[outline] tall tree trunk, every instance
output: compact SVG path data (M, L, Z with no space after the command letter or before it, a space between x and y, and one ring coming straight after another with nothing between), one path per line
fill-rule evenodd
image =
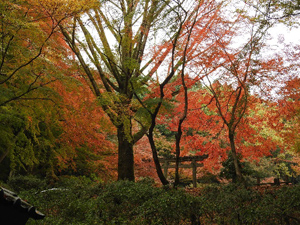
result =
M153 159L154 161L157 174L160 180L163 185L168 185L169 183L163 173L161 167L158 157L157 150L154 142L153 133L153 129L150 129L150 131L148 135L148 139L150 143L152 152Z
M233 160L234 165L237 178L237 181L240 183L244 183L244 181L240 166L238 162L238 158L235 146L234 133L233 131L229 131L229 137L231 149L231 152Z
M134 163L133 144L133 140L131 132L131 127L126 129L130 129L130 132L126 131L125 132L125 125L122 125L117 128L118 142L118 180L126 180L133 181L135 180L134 171Z
M180 141L182 133L181 128L179 125L178 133L175 136L176 142L175 159L176 159L175 166L175 178L174 187L177 187L179 184L180 179L179 176L179 165L180 149Z

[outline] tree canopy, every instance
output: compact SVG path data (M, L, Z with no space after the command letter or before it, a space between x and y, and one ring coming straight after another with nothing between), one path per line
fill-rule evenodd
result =
M52 1L48 0L5 0L0 3L0 163L2 179L15 173L25 173L39 174L54 179L59 175L69 174L97 176L104 180L114 179L135 181L136 177L151 176L165 184L169 183L162 170L159 157L173 157L177 159L174 173L175 185L179 184L179 157L209 154L203 162L204 167L198 170L216 174L234 167L234 181L245 182L245 164L258 170L259 164L268 161L269 165L281 157L293 158L286 168L297 172L297 166L291 167L293 159L297 163L299 151L299 43L285 43L283 38L279 40L284 47L282 51L271 51L269 39L269 30L279 23L293 30L299 11L299 2L257 1L225 1L203 0L163 1L153 0L107 1L87 0L83 1L71 0Z

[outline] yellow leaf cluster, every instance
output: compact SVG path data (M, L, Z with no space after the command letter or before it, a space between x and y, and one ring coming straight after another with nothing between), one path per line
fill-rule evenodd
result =
M69 15L73 15L82 13L87 11L92 8L97 7L95 6L99 3L98 2L97 0L29 0L28 2L33 5L37 6L55 15L52 16L58 16L65 15L63 16Z

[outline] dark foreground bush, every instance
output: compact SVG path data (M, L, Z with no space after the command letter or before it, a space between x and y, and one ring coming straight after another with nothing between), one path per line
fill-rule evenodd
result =
M35 221L30 219L27 224L30 225L43 224L50 225L54 224L61 225L67 225L99 224L99 210L96 199L102 190L103 186L94 182L87 178L83 177L71 177L67 178L61 178L59 182L53 186L49 186L42 190L40 189L36 190L32 189L20 192L19 196L33 204L36 208L47 216L41 221Z
M260 213L262 220L266 224L279 224L296 225L300 225L300 186L298 185L293 187L287 186L275 191L271 190L267 190L264 195L257 209Z
M208 188L201 191L200 200L204 214L201 217L202 224L227 224L229 225L234 224L238 225L242 224L249 225L259 225L257 224L270 225L278 224L295 225L300 224L300 186L287 186L279 188L270 187L265 189L260 189L260 190L240 188L232 185L222 187Z
M182 191L178 190L171 190L160 188L155 188L146 183L136 183L124 181L120 181L106 186L105 190L99 197L100 219L102 223L107 224L180 224L184 222L188 224L200 215L196 206L197 199Z
M219 224L259 224L259 219L256 214L256 209L261 197L257 192L245 189L244 188L240 189L235 186L230 185L221 188L219 187L213 187L207 188L203 190L200 197L204 213L200 219L207 224L212 224L210 223Z
M46 184L45 180L43 180L31 175L27 176L23 176L19 175L18 176L14 176L9 179L8 181L8 185L17 192L29 190L43 190L45 187L46 189Z
M246 189L231 185L223 186L211 186L197 191L195 196L187 193L183 190L166 189L153 187L149 182L135 182L121 181L103 185L82 177L78 178L73 177L60 180L55 187L51 186L44 190L32 188L25 191L24 186L19 193L20 197L27 200L38 208L42 212L46 214L46 218L41 221L29 221L28 224L79 224L160 224L166 224L170 225L183 224L215 224L230 225L238 224L255 225L259 224L266 225L280 224L293 225L300 224L300 186L283 187L279 189L270 188L264 190ZM31 179L34 184L39 184L37 180ZM29 182L25 186L33 187Z

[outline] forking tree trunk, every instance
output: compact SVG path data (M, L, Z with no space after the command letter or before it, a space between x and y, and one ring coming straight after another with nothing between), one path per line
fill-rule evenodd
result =
M133 144L133 140L131 132L131 127L126 127L128 128L123 127L126 125L122 124L117 128L118 146L118 180L126 180L133 181L135 180L134 171L134 163ZM126 132L126 129L130 129L128 130Z
M77 57L87 77L96 96L103 101L101 105L103 109L117 129L118 143L118 180L126 179L134 182L134 167L133 146L135 142L145 134L147 128L143 128L132 136L132 129L131 120L135 112L130 109L130 104L134 93L133 89L138 90L149 81L168 55L163 49L145 52L148 41L148 36L152 31L152 27L160 30L160 24L154 27L155 23L161 19L171 19L164 21L171 26L178 20L173 16L182 14L176 11L180 8L185 11L181 6L182 2L176 7L171 0L161 1L157 0L145 1L138 0L136 1L98 1L102 3L94 6L83 17L77 16L67 24L61 25L60 27L66 41ZM174 39L179 37L177 30L167 29L167 33L166 38L162 38L161 44L171 41L169 38ZM173 65L172 75L174 73L181 63L177 63ZM155 53L152 57L148 57L151 52ZM167 83L173 77L169 76ZM156 156L154 156L156 163L158 163ZM79 33L80 38L75 34ZM189 18L192 18L193 12Z

